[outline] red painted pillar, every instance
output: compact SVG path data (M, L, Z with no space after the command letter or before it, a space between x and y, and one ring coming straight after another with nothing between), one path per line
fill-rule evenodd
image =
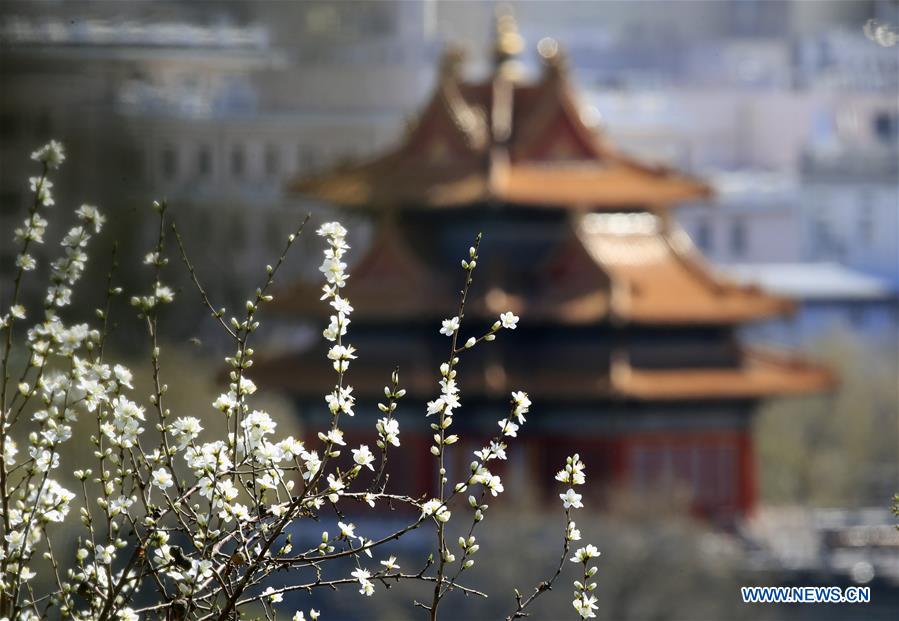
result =
M755 508L757 500L757 487L756 466L753 445L753 439L750 430L744 430L739 433L738 440L739 468L739 487L738 508L743 515L749 515Z

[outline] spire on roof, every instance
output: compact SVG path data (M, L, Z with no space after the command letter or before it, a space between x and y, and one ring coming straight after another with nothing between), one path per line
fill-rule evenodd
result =
M555 39L548 37L544 37L537 43L537 51L543 64L546 68L547 74L551 76L561 76L566 74L567 68L566 57L560 45Z
M522 69L518 56L524 50L524 40L518 31L518 26L511 9L508 5L501 5L497 10L495 22L495 37L493 53L495 71L507 78L514 78L520 76Z

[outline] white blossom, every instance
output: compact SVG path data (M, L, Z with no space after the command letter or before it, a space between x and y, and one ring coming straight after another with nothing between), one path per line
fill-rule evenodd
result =
M136 444L138 435L145 430L140 426L144 419L144 408L123 396L118 396L113 403L112 420L105 423L101 426L105 434L114 445L128 448Z
M506 452L507 445L501 442L491 441L490 445L474 453L477 457L483 461L488 461L494 459L505 460L507 459Z
M519 317L515 315L511 312L505 312L500 315L500 321L503 328L512 330L516 329Z
M446 522L451 518L451 513L447 508L443 502L438 499L434 499L427 501L421 505L422 513L421 517L423 518L432 516L440 522Z
M329 430L327 434L320 434L320 438L324 441L331 443L331 444L345 446L346 444L343 438L343 431L337 428Z
M184 449L187 445L195 439L203 429L198 418L192 417L182 417L175 420L170 429L172 434L177 441L180 449Z
M258 327L254 314L262 301L270 302L276 267L267 266L267 279L246 302L246 316L223 324L237 343L237 352L224 359L231 366L229 388L211 404L227 417L205 430L199 417L180 415L158 374L156 306L173 302L175 291L160 279L169 256L161 240L143 259L154 274L149 290L131 299L154 342L152 393L135 396L133 373L104 353L106 310L96 310L101 323L68 324L61 309L69 304L88 262L87 242L101 231L106 219L96 207L82 204L74 213L78 220L62 236L58 258L50 262L43 314L15 344L24 348L12 357L24 370L12 383L12 399L30 402L13 413L13 420L23 413L27 428L15 430L20 445L7 435L0 458L14 478L0 558L23 598L22 621L38 621L26 598L59 606L61 616L81 619L89 611L100 611L113 620L136 621L140 615L128 603L154 611L153 601L135 595L147 591L148 575L161 582L176 615L175 602L188 602L197 610L215 613L216 593L222 580L236 584L242 576L258 576L236 603L262 599L271 613L290 587L262 582L270 576L279 581L273 568L316 565L340 556L362 560L385 541L357 536L354 523L340 521L336 538L322 532L322 541L305 552L292 551L291 530L303 520L320 520L328 510L345 520L344 505L361 500L370 507L409 498L386 489L389 478L366 487L358 478L362 467L374 472L375 455L367 443L351 449L353 468L347 469L341 447L347 445L338 415L354 416L356 397L343 379L358 351L346 339L354 307L342 293L348 280L347 230L337 222L324 223L317 231L327 242L319 269L324 276L321 300L328 302L330 316L322 334L328 342L327 357L339 377L324 399L332 419L320 430L304 430L302 438L320 438L325 446L309 451L301 439L280 436L271 415L250 405L258 387L247 376L255 355L247 340ZM532 404L526 392L512 392L509 417L499 421L501 432L476 454L468 477L454 483L452 496L445 495L450 474L442 469L440 498L409 501L422 511L415 528L432 519L443 525L451 519L448 502L471 486L482 485L481 498L468 497L476 522L484 518L486 494L496 497L505 491L501 477L487 469L490 461L508 459L504 436L515 438ZM53 141L32 155L45 166L41 175L29 179L36 204L13 235L27 244L43 243L49 226L43 209L54 205L53 182L44 175L66 159L61 146ZM58 577L60 593L34 594L32 559L63 552L49 545L50 525L77 518L89 532L66 550L68 573ZM462 440L448 430L461 403L456 350L440 368L439 394L427 404L428 415L441 415L432 425L435 455ZM376 422L376 442L386 466L389 446L400 447L400 426L393 414L404 391L394 371ZM80 452L95 459L94 466L70 471L94 498L69 518L76 495L52 478L64 455ZM402 578L395 555L379 561L378 571L356 567L352 574L362 595L373 596L376 580ZM516 329L519 317L504 311L486 334L464 340L464 349L494 340L499 329ZM35 314L13 298L0 317L0 327L9 328ZM594 583L576 590L574 606L584 618L595 615ZM584 484L584 466L575 454L560 475L568 485ZM459 540L464 554L457 570L469 569L480 546L471 533ZM93 428L73 451L60 449L82 425L84 415L93 420ZM37 265L26 244L15 259L18 279ZM463 314L443 320L439 333L456 339ZM574 554L584 562L585 577L596 572L586 564L599 552L591 545ZM582 507L581 496L570 489L560 496L566 509ZM455 563L456 557L447 545L434 552L441 563ZM478 259L475 244L463 266L470 278ZM568 521L565 533L567 542L581 539L575 523ZM200 433L220 433L216 439L201 444ZM305 621L307 613L294 611L293 621ZM310 609L307 618L316 621L320 612ZM166 204L156 203L162 219ZM222 321L225 310L212 312Z
M568 524L566 531L566 538L570 541L576 541L581 539L581 534L579 529L577 529L575 522L571 520Z
M456 316L449 319L443 320L441 328L439 332L444 335L451 336L459 329L460 325L460 318Z
M555 477L557 481L573 485L580 485L584 484L586 479L585 471L585 465L580 459L578 454L575 454L567 458L567 462L565 468L557 473Z
M55 140L52 140L31 154L31 160L38 161L44 163L50 169L57 169L66 159L65 151L62 144Z
M589 559L599 557L601 553L599 551L594 545L588 544L587 546L579 548L575 553L575 554L570 560L575 563L586 563Z
M596 605L597 598L594 596L585 592L579 595L573 602L574 608L583 619L592 618L596 617L594 610L598 609Z
M122 609L117 612L117 618L121 621L139 621L140 617L133 609L127 607Z
M304 453L304 446L303 442L294 439L293 436L289 436L281 441L278 445L283 454L285 459L292 460Z
M485 479L483 482L486 488L491 492L492 496L496 496L504 491L504 487L502 484L501 479L498 475L490 474Z
M383 441L396 447L400 446L399 435L399 424L397 420L384 417L378 420L376 424L376 428Z
M507 419L502 419L497 422L502 431L503 435L511 437L517 437L517 432L519 429L519 425Z
M335 345L329 349L327 356L332 361L335 370L342 373L348 369L350 360L356 359L355 352L355 348L351 345Z
M374 456L368 447L369 446L363 444L357 449L352 449L353 458L354 462L360 466L368 468L373 471Z
M350 416L354 416L355 397L352 395L353 389L350 385L345 387L335 387L331 394L325 396L325 400L332 414L342 412Z
M518 420L519 424L523 424L525 421L524 413L525 415L529 410L531 403L527 393L521 391L511 392L511 396L513 405L513 414Z
M350 574L360 582L360 593L367 596L371 596L374 592L374 585L369 579L371 575L370 571L358 568Z
M101 213L95 206L85 204L75 211L80 220L86 224L93 226L95 234L100 232L105 221L105 217Z
M583 495L577 494L573 489L569 488L566 492L560 495L565 509L574 508L582 508L583 504L581 501Z
M152 483L160 489L164 490L173 486L173 479L169 471L163 468L152 472Z

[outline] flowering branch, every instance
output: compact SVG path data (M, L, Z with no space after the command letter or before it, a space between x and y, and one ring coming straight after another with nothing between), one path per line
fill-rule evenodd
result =
M488 470L490 460L506 460L507 438L516 438L532 403L524 391L511 392L509 415L498 421L499 432L475 455L468 474L450 487L446 456L460 436L449 431L461 403L456 367L465 351L494 340L501 329L516 329L519 318L503 312L485 333L462 340L460 333L479 252L480 234L462 262L465 279L456 316L442 322L440 333L451 337L448 360L440 367L439 396L428 403L439 480L433 498L412 496L390 488L389 457L401 441L397 407L404 394L395 368L384 391L373 440L380 458L365 443L349 450L352 460L347 468L336 462L347 444L340 423L355 414L356 401L347 374L359 351L348 341L353 307L343 293L347 280L347 230L333 221L316 230L327 245L320 270L325 277L322 299L333 311L321 336L330 343L327 358L336 373L333 388L324 398L331 416L328 427L305 441L289 436L278 440L275 420L252 404L257 387L248 376L255 353L249 342L259 326L257 311L273 299L269 289L309 216L297 227L238 318L212 305L175 224L170 225L182 260L203 303L233 345L227 390L212 403L224 431L221 438L201 443L201 418L174 414L167 402L159 333L159 314L176 296L164 282L168 204L154 203L158 218L156 242L143 261L152 269L149 291L130 299L147 331L151 361L149 406L134 398L131 370L104 359L110 297L122 292L107 275L105 308L96 310L100 328L65 323L59 311L67 306L86 265L88 240L101 230L105 217L88 204L74 211L79 221L61 240L61 256L50 264L43 317L27 331L23 346L14 339L14 325L29 315L19 300L20 282L37 266L28 249L42 242L47 224L41 213L54 204L48 175L65 159L61 145L53 142L33 154L42 174L31 179L34 200L24 224L14 233L21 243L11 305L0 318L3 345L0 404L0 618L31 620L56 613L63 619L132 621L140 618L227 620L238 618L245 607L260 606L267 619L274 619L285 594L355 584L363 597L404 580L434 585L430 604L414 602L436 620L442 600L453 591L486 598L484 590L460 583L480 547L475 534L488 509L487 499L505 491L500 477ZM516 592L517 609L508 619L526 616L525 609L560 576L572 541L581 538L570 513L583 505L573 486L584 484L583 464L575 454L557 477L571 487L561 496L567 517L563 551L557 571L526 599ZM367 538L341 512L347 506L375 508L378 503L411 507L419 515L387 535ZM85 415L94 427L89 439L91 466L74 469L80 494L65 489L54 477L62 462L60 446L72 438L72 425ZM434 524L437 549L417 571L403 572L395 556L385 554L374 564L374 554L413 531ZM458 561L446 541L451 502L478 485L468 496L471 517ZM574 560L585 565L573 605L582 617L594 616L594 568L587 565L598 552L589 545L576 551ZM323 530L318 541L294 551L295 525L320 520L327 509L335 511L338 531ZM53 525L63 523L75 505L83 528L73 554L65 554ZM48 593L36 593L35 555L40 547L50 579ZM15 347L25 347L26 366L16 387L10 381ZM287 570L293 578L288 585L271 586L271 577ZM347 560L355 565L350 575L330 575ZM155 434L147 431L147 406L153 414ZM305 621L307 611L295 611L293 621ZM320 613L310 608L308 618L316 621ZM27 444L21 455L15 437Z

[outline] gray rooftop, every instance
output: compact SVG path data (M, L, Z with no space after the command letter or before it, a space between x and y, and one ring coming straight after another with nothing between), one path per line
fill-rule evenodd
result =
M727 275L741 283L757 285L770 292L795 298L805 301L824 300L843 300L847 301L884 300L896 297L896 292L887 281L846 267L836 263L823 262L819 263L788 263L740 264L721 266L720 269Z

